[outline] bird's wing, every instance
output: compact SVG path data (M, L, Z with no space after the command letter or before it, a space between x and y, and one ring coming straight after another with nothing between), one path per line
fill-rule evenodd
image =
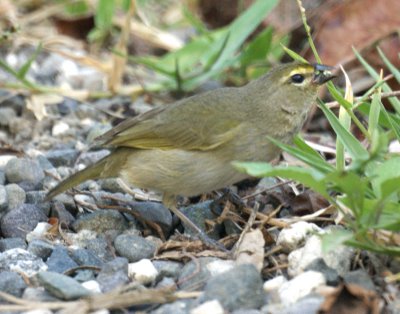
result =
M128 147L144 149L171 149L200 150L204 151L213 149L228 142L238 135L241 131L242 127L241 121L235 118L229 117L229 113L220 113L221 108L205 104L189 103L186 101L180 105L174 104L172 108L158 108L132 119L128 119L98 138L102 145L113 147ZM191 110L193 105L197 107L196 110ZM215 119L216 113L221 118ZM193 98L192 102L197 100Z

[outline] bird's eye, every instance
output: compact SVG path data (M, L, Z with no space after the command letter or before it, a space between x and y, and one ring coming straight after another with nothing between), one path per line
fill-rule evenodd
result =
M294 83L299 84L303 82L305 78L304 77L303 75L299 74L295 74L291 76L291 81Z

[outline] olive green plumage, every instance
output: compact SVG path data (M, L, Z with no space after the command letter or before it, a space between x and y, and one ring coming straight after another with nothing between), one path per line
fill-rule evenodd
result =
M294 62L277 67L262 77L242 87L221 88L187 98L164 107L155 109L134 118L128 119L98 138L98 144L112 149L110 155L68 178L49 192L48 197L52 197L86 180L111 177L120 177L126 182L138 187L153 189L164 193L164 201L170 206L176 195L192 196L227 186L246 178L245 174L237 172L231 165L231 161L270 161L279 155L279 149L268 141L266 136L270 136L284 142L289 142L302 126L310 107L317 95L318 87L333 77L329 67L320 65L314 66Z

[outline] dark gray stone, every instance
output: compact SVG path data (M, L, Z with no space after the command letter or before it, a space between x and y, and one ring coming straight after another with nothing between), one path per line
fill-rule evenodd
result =
M80 216L72 225L73 229L77 232L84 229L94 231L99 234L101 234L109 230L117 230L121 232L125 231L128 227L128 224L124 217L118 212L113 210L100 210L95 212L88 214Z
M8 208L11 209L20 206L25 203L26 198L26 194L25 192L19 185L15 184L9 184L5 186L6 194L7 192L8 204Z
M54 249L54 245L43 240L39 239L34 239L29 243L28 247L28 251L45 261L47 260L52 253Z
M172 227L172 215L169 209L164 206L163 204L155 202L136 202L130 205L132 206L132 211L137 212L140 216L142 218L151 222L158 224L163 230L168 235Z
M8 208L8 197L7 192L4 185L0 185L0 212L1 212Z
M24 158L12 158L7 164L5 168L5 172L8 183L17 183L25 181L31 181L29 182L39 183L44 177L44 173L38 161L30 159Z
M153 263L154 267L157 269L158 273L158 279L165 277L171 277L177 279L182 270L183 266L183 264L178 262L165 260L154 260Z
M51 217L55 217L58 219L59 223L65 225L65 226L70 227L75 220L75 217L67 210L63 203L56 201L52 203L51 208Z
M101 270L96 279L100 285L102 292L106 292L110 291L127 283L130 281L128 275L128 260L125 258L118 257L113 260L104 264Z
M55 150L49 151L46 153L46 157L54 167L65 166L72 167L74 164L79 154L78 150L72 149L63 149L59 150Z
M47 192L45 191L29 191L27 192L26 193L26 203L30 204L34 204L40 208L41 208L44 213L48 216L49 216L51 203L46 201L45 203L45 199Z
M53 250L52 254L50 256L46 262L49 271L60 273L63 273L68 270L78 267L78 265L69 255L68 250L61 246L56 246Z
M343 277L344 282L347 284L357 285L362 287L362 288L367 290L376 291L375 285L374 284L369 274L365 271L361 269L353 271L352 271L345 274Z
M65 300L74 300L83 297L91 296L91 292L82 286L75 280L67 276L54 272L47 271L45 272L41 272L37 274L37 278L40 284L42 284L47 291L51 294L58 298Z
M82 266L86 266L101 267L104 263L96 256L90 251L85 249L77 249L71 251L71 256L74 261L79 265Z
M25 241L25 240L22 239L17 237L18 238L8 238L0 239L0 252L4 252L5 251L16 248L26 249L27 245Z
M266 302L266 295L263 290L263 282L259 273L253 264L243 264L237 266L232 269L211 278L207 283L204 290L204 294L200 298L201 302L217 299L227 311L232 311L236 309L258 309Z
M10 294L17 297L21 297L23 293L23 292L27 286L21 276L15 272L7 271L4 271L0 272L0 291Z
M216 219L217 217L212 211L210 206L214 201L206 201L186 207L180 209L192 222L207 234L211 238L217 240L221 237L219 235L220 231L216 228L210 232L206 229L206 220ZM197 232L196 232L189 227L184 226L186 234L193 236L197 236Z
M31 204L24 204L18 207L7 211L2 217L0 221L0 228L4 237L19 237L25 239L27 233L33 230L39 222L47 221L47 217L40 208L35 205Z
M207 265L210 263L218 260L218 258L210 257L202 257L192 261L188 262L181 270L178 278L179 288L183 290L197 291L202 290L204 286L211 276L210 272L207 268Z
M94 239L92 239L86 243L85 247L101 260L104 261L110 261L115 258L110 249L110 245L109 244L111 241L104 235L100 235L100 236Z
M326 265L325 261L321 258L318 258L311 262L304 270L305 271L311 270L319 272L323 274L325 278L328 285L333 286L337 286L339 283L339 277L338 272L334 269Z
M120 256L125 257L131 262L136 262L142 259L147 258L152 258L156 250L156 245L153 243L139 236L133 235L123 234L115 238L114 242L114 246L117 252Z
M78 103L76 100L68 98L63 98L65 99L61 102L57 104L57 108L60 114L64 116L76 111L78 107Z

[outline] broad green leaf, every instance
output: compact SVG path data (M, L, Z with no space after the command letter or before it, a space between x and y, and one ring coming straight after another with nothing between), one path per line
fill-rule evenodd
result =
M379 164L376 162L374 167L370 171L369 175L371 179L372 186L378 198L386 198L389 194L393 192L391 189L392 182L387 183L386 190L382 190L386 187L384 185L386 181L390 181L393 179L397 180L399 187L400 185L400 157L393 157Z
M244 68L248 66L256 61L265 60L267 56L271 46L273 30L272 27L268 27L263 31L253 40L247 45L240 57L240 62L242 67Z
M352 158L358 161L363 161L367 160L369 156L368 152L356 138L347 130L343 127L338 119L332 112L323 102L319 100L319 104L321 109L324 113L330 124L334 130L338 138L340 139Z
M107 30L111 28L112 24L112 20L115 10L115 0L98 0L97 5L95 17L95 24L98 29Z
M344 244L349 240L354 238L354 235L352 231L348 230L333 230L328 233L322 235L322 249L324 253L327 253L336 249L340 246Z

